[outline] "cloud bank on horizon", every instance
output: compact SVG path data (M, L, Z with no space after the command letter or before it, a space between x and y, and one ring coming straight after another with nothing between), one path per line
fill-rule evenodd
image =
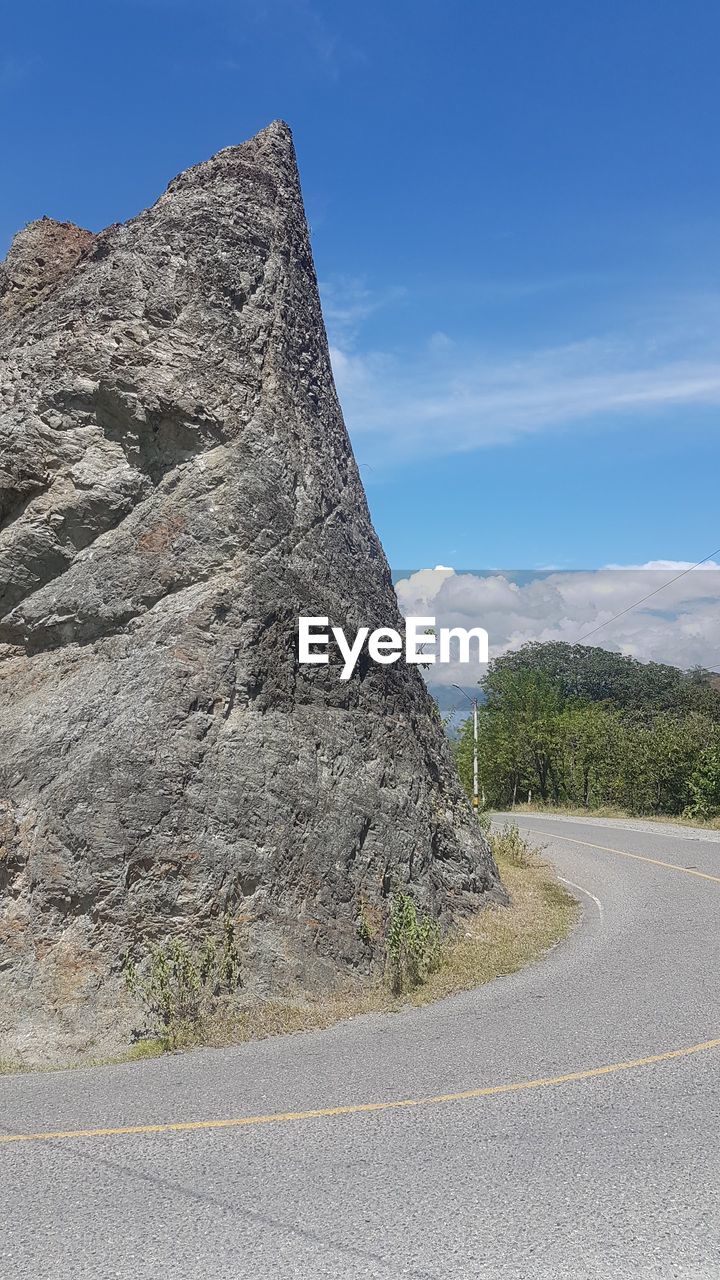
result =
M530 642L563 641L572 644L580 642L615 650L643 661L665 662L686 669L697 666L720 671L720 563L712 561L669 583L674 576L691 567L688 562L656 561L641 565L608 567L589 571L551 571L522 574L499 571L458 571L444 566L416 571L395 581L395 588L403 615L435 616L438 627L486 627L491 659ZM486 667L455 664L426 670L429 685L471 685L484 674ZM663 590L636 609L630 607L662 585ZM583 641L584 634L600 627L600 631ZM616 614L629 607L631 611L612 621Z

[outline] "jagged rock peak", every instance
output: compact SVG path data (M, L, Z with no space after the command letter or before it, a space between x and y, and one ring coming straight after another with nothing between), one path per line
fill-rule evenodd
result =
M0 1034L4 1056L20 1051L35 1060L128 1035L136 1014L121 985L120 958L171 934L198 943L228 910L242 928L244 990L260 995L336 983L369 968L374 957L357 921L370 918L381 937L393 888L408 889L420 905L446 921L500 893L494 864L460 789L437 713L416 668L359 662L352 680L340 682L338 667L301 667L295 655L299 614L326 615L350 633L360 626L402 626L387 563L376 537L336 396L289 129L278 123L179 176L151 208L96 235L51 222L30 224L13 261L44 258L42 283L28 266L10 273L34 305L12 306L0 320Z
M43 299L58 281L76 266L94 240L93 233L68 222L59 222L47 217L30 223L15 235L6 259L0 265L0 313L21 310L35 305Z

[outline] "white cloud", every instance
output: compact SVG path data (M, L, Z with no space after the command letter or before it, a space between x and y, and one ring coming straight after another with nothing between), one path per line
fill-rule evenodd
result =
M395 587L401 609L406 616L411 613L417 615L432 608L438 593L446 580L454 575L454 569L436 565L436 568L417 571L408 577L397 581Z
M498 351L478 343L459 342L439 329L405 350L360 350L358 340L361 326L372 313L406 296L401 289L375 294L359 281L345 281L325 286L325 310L332 339L332 359L339 393L351 434L362 443L363 456L379 461L400 461L409 454L430 456L461 452L516 441L525 435L620 418L651 421L661 410L720 404L720 344L717 340L717 298L680 299L669 320L665 311L623 331L553 347Z
M428 340L428 348L433 352L439 352L443 353L453 348L455 344L450 336L442 331L434 331Z
M607 568L589 572L550 572L519 583L499 572L485 575L422 570L395 584L403 614L434 614L438 626L484 626L489 633L491 658L528 642L560 640L576 644L585 632L607 623L588 642L645 660L669 662L684 668L700 665L720 670L720 564L711 562L668 584L668 580L691 566L684 562L654 561L645 565ZM485 670L452 665L433 668L427 675L431 684L473 683ZM662 585L658 595L614 621L609 620Z
M336 356L347 359L363 323L376 312L397 302L406 296L406 290L399 286L391 286L381 291L371 289L362 278L337 276L319 283L325 321L335 347Z

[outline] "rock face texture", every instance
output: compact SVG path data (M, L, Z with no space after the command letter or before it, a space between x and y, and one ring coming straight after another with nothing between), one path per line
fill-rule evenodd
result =
M122 1043L137 1016L122 991L120 957L171 934L200 939L226 909L244 922L244 984L258 994L321 986L368 967L370 957L356 926L365 906L383 914L393 886L410 887L418 902L446 920L500 891L494 865L461 793L430 698L416 668L361 663L349 683L338 681L339 667L300 667L296 660L298 614L326 614L349 634L359 626L401 625L386 561L373 529L335 393L289 129L280 122L178 176L152 208L97 235L44 218L18 234L0 277L0 1056L62 1057L102 1039Z
M57 282L75 266L94 240L92 233L69 223L60 223L46 217L30 224L15 237L6 261L0 265L0 316L35 305L43 299Z

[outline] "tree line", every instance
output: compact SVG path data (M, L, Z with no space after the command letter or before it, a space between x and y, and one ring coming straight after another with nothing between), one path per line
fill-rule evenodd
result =
M527 801L592 809L614 805L636 814L652 813L710 818L720 813L720 677L701 668L687 673L667 664L645 663L600 648L556 643L533 643L493 661L481 686L478 716L480 785L487 807L503 809ZM472 787L473 717L464 722L455 745L459 771L469 793Z

